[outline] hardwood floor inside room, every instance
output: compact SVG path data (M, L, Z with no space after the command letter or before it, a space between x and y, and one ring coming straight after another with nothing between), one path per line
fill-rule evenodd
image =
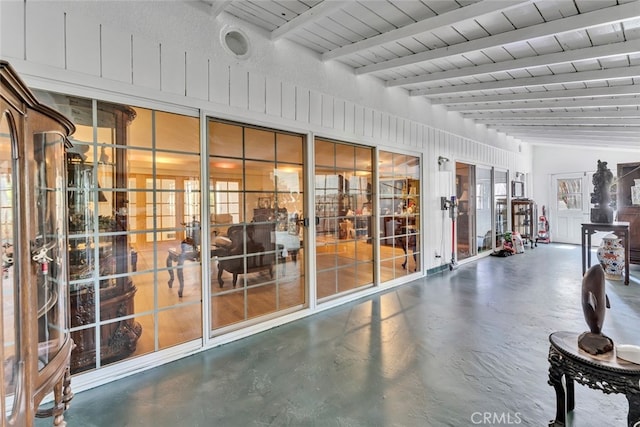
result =
M141 324L142 332L133 357L153 352L156 347L156 333L158 350L201 338L202 310L201 303L201 267L199 262L187 261L181 266L184 278L183 298L178 298L177 268L174 272L173 288L168 287L169 273L166 268L165 254L177 244L172 242L161 244L157 257L158 272L153 272L154 254L152 250L138 247L137 274L132 278L137 289L135 297L135 320ZM211 330L222 328L285 310L303 306L306 302L305 285L305 250L299 250L296 261L290 256L274 265L274 277L270 278L268 270L239 276L237 288L232 288L232 275L225 271L223 275L224 285L220 287L217 280L217 263L215 259L211 260ZM317 281L317 291L319 299L373 285L373 245L364 239L347 241L326 239L317 249L316 266L319 270ZM380 273L381 283L413 273L418 269L419 252L414 260L411 250L406 257L402 248L382 245L380 249L381 262ZM157 317L147 313L153 308L154 301L162 308Z

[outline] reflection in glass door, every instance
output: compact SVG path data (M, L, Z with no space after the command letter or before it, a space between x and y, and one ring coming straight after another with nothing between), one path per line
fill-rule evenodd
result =
M420 161L419 157L383 151L379 151L379 175L380 247L380 281L385 282L420 270L420 187Z
M317 139L315 143L315 174L317 295L319 300L326 299L373 283L372 210L372 163L373 149L325 140Z
M476 183L475 184L476 229L477 231L476 235L477 253L488 251L493 249L492 238L493 240L492 201L492 169L485 167L477 166L475 176Z
M19 336L20 329L19 317L18 284L19 280L14 267L18 253L13 249L16 226L14 222L14 196L13 187L15 170L13 156L13 134L8 114L1 114L0 119L0 236L1 240L0 251L2 258L2 272L0 279L2 286L2 293L0 297L0 307L4 329L2 333L2 359L3 364L0 370L2 374L5 400L2 405L7 422L12 419L17 401L15 397L20 385L22 376L18 368L19 361L21 360Z
M495 244L495 248L501 248L504 242L504 233L509 230L508 225L508 204L507 193L508 175L506 171L500 171L494 170L494 205L495 227L495 233L496 239Z
M300 225L304 211L303 176L304 136L226 122L211 119L209 123L209 196L211 239L211 328L217 334L239 326L244 322L266 316L275 316L302 308L306 301L304 265L303 229Z
M456 195L458 202L458 216L456 219L456 235L457 259L460 260L476 255L475 232L476 223L475 218L475 166L464 163L456 162Z

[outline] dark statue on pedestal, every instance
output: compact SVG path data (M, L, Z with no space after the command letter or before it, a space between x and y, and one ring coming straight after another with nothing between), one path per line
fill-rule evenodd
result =
M592 183L594 184L594 190L591 194L591 203L595 205L591 210L590 220L594 223L613 223L613 210L610 206L611 200L611 195L610 190L613 180L613 174L607 166L607 162L598 161L597 171L593 175Z
M578 339L578 344L579 348L591 354L602 354L613 350L613 341L608 337L602 334L602 327L605 316L606 308L610 308L609 300L605 292L605 277L603 268L599 263L589 268L584 276L582 282L582 303L583 311L586 322L590 329L590 332L585 332L580 335Z

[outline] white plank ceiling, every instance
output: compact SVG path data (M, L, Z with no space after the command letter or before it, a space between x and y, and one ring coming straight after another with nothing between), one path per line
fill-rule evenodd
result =
M320 54L324 61L339 61L352 67L355 74L367 74L379 78L386 86L403 88L412 96L428 98L432 102L526 142L534 144L574 145L640 148L640 0L239 0L202 0L210 14L228 13L268 31L273 39L286 38Z

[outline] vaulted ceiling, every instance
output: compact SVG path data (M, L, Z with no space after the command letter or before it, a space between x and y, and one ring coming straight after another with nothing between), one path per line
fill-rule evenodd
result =
M640 148L640 0L298 0L201 0L212 15L227 13L268 31L272 40L286 38L320 54L323 61L339 61L350 66L355 74L376 76L385 86L403 88L412 97L426 97L433 103L523 141L535 144L571 145Z

